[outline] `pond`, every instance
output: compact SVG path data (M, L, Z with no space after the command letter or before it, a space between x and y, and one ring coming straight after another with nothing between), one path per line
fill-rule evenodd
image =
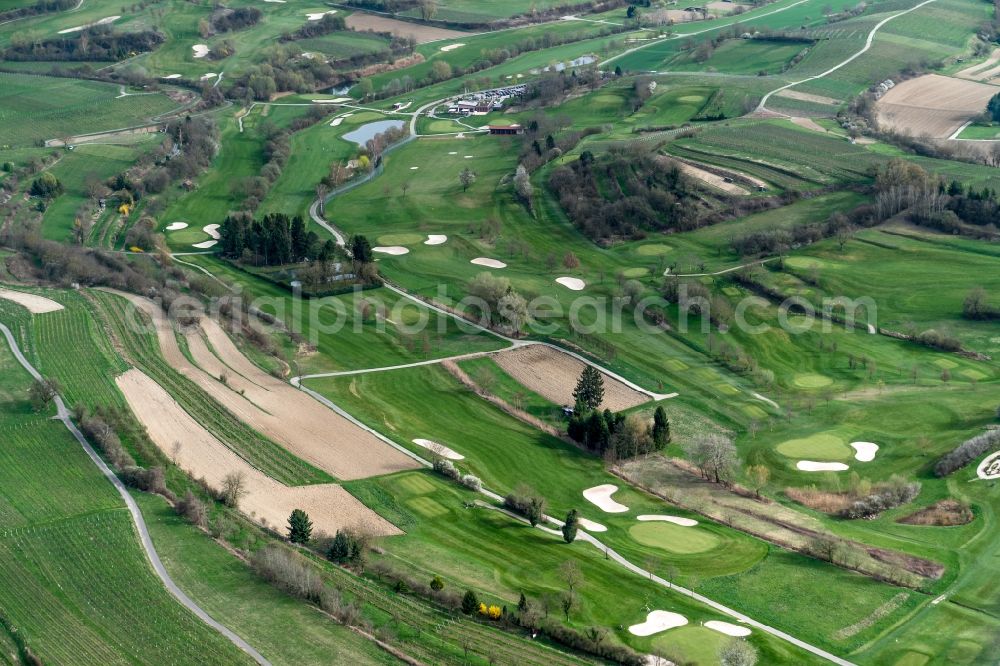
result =
M401 120L385 120L368 123L350 132L343 135L343 139L354 142L363 147L369 140L391 128L400 129L405 126L405 122Z

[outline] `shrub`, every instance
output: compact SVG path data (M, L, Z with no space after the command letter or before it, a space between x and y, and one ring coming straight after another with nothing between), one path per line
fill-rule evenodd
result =
M270 544L254 553L251 559L251 567L259 576L294 596L314 602L320 602L323 588L322 579L312 565L300 555L275 544Z
M462 612L467 615L472 615L480 606L476 593L471 590L467 590L462 600L461 607Z
M481 481L478 477L470 474L466 474L461 477L461 481L462 485L474 491L479 492L482 486Z
M175 505L175 509L176 513L193 524L203 528L207 523L207 510L204 504L189 490L183 496Z
M458 470L451 461L443 458L440 458L434 461L433 466L434 471L452 480L459 480L460 474Z
M991 430L967 440L950 452L939 459L934 468L935 476L944 477L967 465L994 446L1000 445L1000 430Z

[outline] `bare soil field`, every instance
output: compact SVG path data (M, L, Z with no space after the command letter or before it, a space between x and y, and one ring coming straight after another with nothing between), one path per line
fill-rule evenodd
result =
M569 355L544 345L531 345L501 352L493 357L499 366L525 387L559 405L572 406L574 402L573 393L578 379L584 368L584 363ZM604 374L604 401L600 408L620 411L647 402L649 397Z
M138 369L133 369L118 377L116 382L133 411L146 428L153 442L192 477L204 479L210 487L219 489L229 473L243 474L246 493L239 501L239 510L258 523L284 534L287 517L297 508L307 512L315 529L331 535L341 528L352 528L374 535L393 535L401 532L337 484L328 484L288 487L265 475L238 456L193 419L162 387Z
M188 348L197 365L192 364L181 351L171 326L162 310L150 300L121 292L114 292L126 298L153 320L164 357L176 370L196 383L224 407L249 426L280 444L291 453L338 478L346 480L386 474L420 467L416 461L318 402L305 393L266 373L252 363L243 355L217 323L207 317L202 319L201 330L185 331Z
M776 94L776 96L791 99L829 105L840 105L840 100L828 97L798 91L791 89L786 89Z
M24 292L16 291L0 288L0 298L14 302L24 307L33 314L43 314L64 309L62 305L50 299L37 295Z
M413 37L420 44L435 41L459 38L467 36L467 33L417 24L386 17L360 12L356 12L345 19L348 28L358 31L388 32L398 37Z
M887 92L876 104L878 122L883 128L890 129L909 135L941 139L948 138L964 124L983 112L989 99L998 91L995 87L981 83L932 74L928 74L902 82Z
M723 177L705 170L683 162L679 162L679 166L684 173L711 186L730 194L739 195L745 195L749 194L747 190L740 186L734 183L726 182Z

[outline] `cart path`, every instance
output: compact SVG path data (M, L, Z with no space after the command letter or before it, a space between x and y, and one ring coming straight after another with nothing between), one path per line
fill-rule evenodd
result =
M924 0L918 4L887 17L874 26L867 36L866 42L863 48L838 64L823 72L792 83L787 84L769 92L762 98L755 111L757 113L765 111L767 101L775 94L806 82L823 78L847 65L864 54L871 48L875 35L887 23L900 16L907 14L937 0Z
M61 397L57 395L54 399L57 409L56 419L60 420L80 444L92 461L117 490L128 508L140 537L141 544L154 570L166 588L180 603L191 611L206 624L220 633L262 666L270 666L270 662L243 639L227 627L215 620L189 597L176 585L163 565L153 544L141 512L137 504L122 482L98 455L70 418L70 413ZM41 380L42 376L29 362L19 348L9 328L0 322L0 329L16 359L35 380Z

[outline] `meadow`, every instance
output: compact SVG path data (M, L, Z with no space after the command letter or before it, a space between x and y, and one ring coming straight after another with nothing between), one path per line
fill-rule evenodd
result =
M46 140L127 127L148 123L155 117L177 108L178 104L162 93L120 96L118 85L83 80L42 77L35 75L0 72L0 148L38 145Z

